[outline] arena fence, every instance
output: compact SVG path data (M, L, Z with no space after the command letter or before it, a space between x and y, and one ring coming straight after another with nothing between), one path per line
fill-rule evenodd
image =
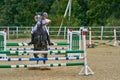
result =
M7 39L12 39L15 38L13 39L22 38L30 38L31 34L31 29L32 31L33 26L0 26L0 31L4 31L2 30L7 29ZM67 37L67 29L69 28L73 28L73 30L79 30L81 29L79 28L83 26L72 27L68 26L63 26L61 29L60 35L58 36L57 36L59 28L59 26L49 26L48 28L50 35L52 39L56 38L61 39L66 39ZM91 27L93 34L92 33L93 36L100 35L102 36L111 35L113 34L113 29L115 26L87 26L88 28ZM117 29L116 33L117 35L117 39L120 39L120 34L119 36L120 32L120 26L116 26ZM89 36L90 35L87 35L87 40ZM101 39L102 41L102 38Z

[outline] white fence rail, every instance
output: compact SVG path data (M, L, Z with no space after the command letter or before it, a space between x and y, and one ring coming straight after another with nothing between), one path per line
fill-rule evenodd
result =
M7 27L3 26L5 27L0 27L0 31L4 31L2 30L7 29L7 39L18 38L30 38L31 34L31 31L33 27L29 26L24 26L20 27L16 26L12 26L8 27L7 25ZM51 37L53 38L57 38L61 39L59 38L66 39L67 35L67 29L72 28L74 29L72 30L80 30L80 27L71 27L65 26L61 28L61 31L59 36L57 36L59 28L58 26L52 26L48 27L49 32ZM92 31L92 35L97 36L112 36L113 34L113 30L114 26L109 27L111 26L97 26L95 27L91 27ZM117 38L120 39L120 26L117 26ZM102 41L102 38L101 39Z

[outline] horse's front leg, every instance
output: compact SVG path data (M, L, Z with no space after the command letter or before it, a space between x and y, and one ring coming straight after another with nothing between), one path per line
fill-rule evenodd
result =
M43 50L47 51L48 50L47 46L47 42L46 44L43 48ZM44 53L43 56L45 58L47 58L48 53ZM44 65L46 62L44 59L43 61Z
M47 59L47 53L46 53L43 55L45 59L46 57ZM46 60L43 60L44 65L46 62Z
M39 58L39 55L38 57L39 53L33 53L34 58ZM34 44L34 48L35 52L36 50L40 50L38 48L38 45L36 44ZM40 61L37 61L37 65L38 63Z
M40 53L35 53L33 54L35 58L39 58L38 54ZM37 59L37 65L39 61Z

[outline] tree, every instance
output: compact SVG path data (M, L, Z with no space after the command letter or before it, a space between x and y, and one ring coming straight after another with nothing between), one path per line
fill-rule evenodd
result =
M0 25L5 26L7 25L12 26L16 25L21 26L30 26L35 24L34 21L35 12L45 12L43 11L49 12L50 8L50 7L52 4L54 0L1 0L0 2L1 6L0 4L1 7L0 8L1 12L0 10L1 13L0 18Z
M94 25L98 26L105 25L107 24L106 20L117 11L118 14L120 11L119 10L120 6L119 8L118 6L120 2L119 0L96 0L98 1L94 0L90 0L88 4L89 8L88 12L87 10L87 15L89 19L89 25Z
M67 26L65 25L72 26L76 26L87 25L87 19L86 14L87 6L87 2L83 0L72 0L72 6L71 15L72 13L71 17L71 21L68 20L68 15L64 20L64 25ZM53 21L58 23L57 24L61 25L60 24L60 23L62 20L65 10L67 6L68 0L56 0L51 7L51 8L50 12L53 18L55 17L56 18L52 20L60 20L57 22L57 21Z
M52 21L51 25L54 26L58 26L60 25L63 18L64 13L68 2L68 0L0 0L0 14L1 12L0 19L0 25L3 26L31 26L35 25L34 16L35 16L35 12L47 12L49 15L49 17ZM72 0L72 8L71 19L69 22L68 17L69 19L68 15L64 20L63 26L97 26L114 25L120 25L118 21L120 20L120 0Z

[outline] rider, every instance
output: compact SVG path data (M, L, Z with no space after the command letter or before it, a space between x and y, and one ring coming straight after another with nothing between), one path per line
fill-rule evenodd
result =
M53 45L54 44L50 42L50 38L49 33L47 27L47 25L52 21L48 19L47 20L48 15L45 11L42 15L42 24L44 25L42 25L45 29L47 33L47 37L48 43L49 45ZM34 38L33 33L37 28L37 23L33 29L32 28L31 34L32 32L31 37L31 42L28 44L34 44L34 40L33 42ZM35 21L37 21L36 16L34 17Z

